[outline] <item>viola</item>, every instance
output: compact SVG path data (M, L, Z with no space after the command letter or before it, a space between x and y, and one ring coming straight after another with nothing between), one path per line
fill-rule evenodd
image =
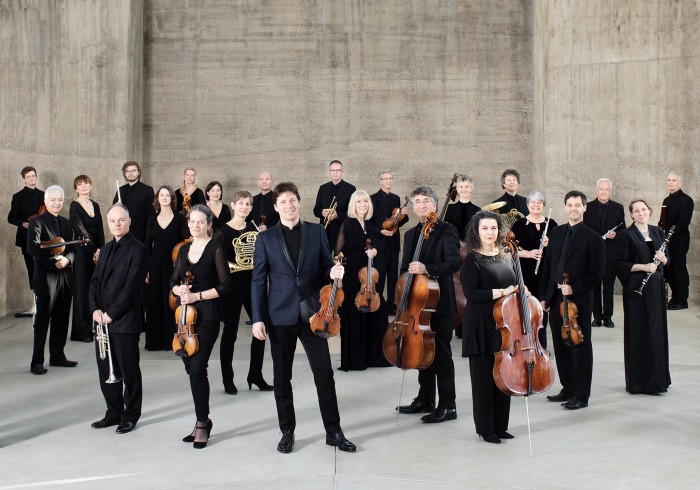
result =
M432 364L435 354L435 334L430 328L430 318L436 307L439 300L440 292L438 280L430 279L426 274L414 274L406 272L399 278L396 288L396 297L400 299L397 305L396 315L383 336L382 348L384 355L388 362L402 369L425 369ZM437 221L437 213L431 213L421 230L412 261L418 261L424 241L428 238Z
M382 227L383 230L389 231L395 234L398 230L399 226L401 222L407 220L407 215L401 215L401 210L406 207L410 199L406 196L404 202L402 206L398 208L394 208L390 216L383 222Z
M322 288L320 292L320 298L321 306L318 312L311 316L310 321L312 332L321 337L326 338L338 335L340 328L340 317L337 311L342 304L344 299L344 293L339 284L340 280L335 278L332 285L327 285ZM342 264L344 260L342 252L335 257L335 264Z
M502 344L495 356L493 375L496 384L502 392L508 395L522 395L526 396L547 391L554 383L554 367L547 352L539 342L538 331L544 328L542 324L543 312L540 302L534 297L525 295L525 286L514 233L509 232L506 240L513 258L517 280L517 289L512 293L499 299L494 306L493 314L496 322L496 328L501 332Z
M180 357L189 357L194 356L197 352L199 347L198 334L195 333L194 327L197 321L197 312L196 307L189 305L179 305L175 311L175 320L177 324L177 330L174 334L172 345L173 352ZM180 284L185 285L191 285L194 280L193 274L188 270L185 277Z
M584 336L576 320L578 313L577 307L575 303L569 300L567 296L563 296L563 300L560 306L560 313L563 321L561 329L561 334L564 345L575 346L581 344L584 340ZM564 273L562 283L565 284L569 284L569 277L568 273Z
M41 249L46 249L55 256L61 255L65 252L66 246L76 244L84 245L89 243L90 239L84 237L74 240L66 242L63 237L57 236L41 243L40 246Z
M376 312L380 305L380 296L376 291L376 286L379 276L378 270L372 266L372 258L368 256L368 261L367 266L360 269L358 273L358 280L361 286L355 298L355 305L359 311L366 313L369 312ZM372 247L371 239L367 238L365 250L370 250Z

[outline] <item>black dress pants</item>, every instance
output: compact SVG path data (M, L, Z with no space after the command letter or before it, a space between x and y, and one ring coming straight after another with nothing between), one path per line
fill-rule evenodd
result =
M511 397L503 393L496 385L493 375L493 369L495 362L494 354L483 356L469 357L469 364L473 404L473 416L477 435L489 435L499 431L507 431L509 423L510 402Z
M34 264L34 260L32 256L28 252L25 248L21 248L22 254L28 274L29 283L29 287L33 290L33 284Z
M208 420L210 411L209 406L210 385L208 379L208 362L219 333L219 327L220 321L204 321L197 325L195 330L198 335L199 345L198 352L193 356L183 358L183 362L190 379L190 385L194 403L197 421L204 422Z
M235 345L237 339L241 310L243 306L251 318L251 301L249 292L241 291L235 291L230 295L220 300L224 323L220 345L220 358L223 384L226 388L234 384L234 374L232 365ZM257 339L253 335L250 350L250 361L247 379L258 380L262 377L262 368L264 356L265 341Z
M377 258L377 267L379 274L379 278L377 282L376 289L380 295L384 295L384 286L387 285L386 300L387 305L396 305L395 291L398 280L398 271L399 251L393 249L394 244L389 244L390 250L385 250L382 255Z
M615 269L613 260L607 260L603 278L593 289L593 319L597 321L602 321L611 320L614 308L614 297ZM609 258L610 254L614 254L614 249L609 250L606 246L606 257Z
M455 380L454 365L452 357L451 341L453 332L451 321L452 315L432 315L430 323L431 328L435 333L435 357L433 363L427 368L419 371L418 378L420 388L417 398L428 403L434 403L436 386L438 391L439 401L435 408L444 409L451 409L456 408L455 401Z
M107 355L104 360L100 359L98 343L95 342L96 355L100 387L107 406L105 418L109 420L117 420L136 423L140 419L142 404L142 378L140 369L139 334L123 334L110 332L109 336L112 353L112 362L115 376L121 379L116 383L105 383L109 375L109 360Z
M32 361L32 365L39 365L44 363L44 352L47 336L49 336L49 356L50 362L59 362L66 359L64 350L67 338L72 297L72 292L65 282L57 286L50 294L36 294L36 313L34 319L34 337Z
M280 430L284 432L288 431L295 432L296 422L291 381L294 356L298 337L304 347L314 379L322 418L324 427L327 433L337 432L340 428L338 405L330 356L327 340L316 335L311 331L309 322L300 322L295 325L287 326L270 325L268 333L270 340L273 363L274 381L274 391Z
M684 306L688 306L689 288L689 275L687 267L687 254L689 250L689 237L681 236L677 237L673 236L668 245L669 259L668 266L664 267L665 276L668 283L671 288L671 298L670 302ZM679 239L674 243L675 238Z

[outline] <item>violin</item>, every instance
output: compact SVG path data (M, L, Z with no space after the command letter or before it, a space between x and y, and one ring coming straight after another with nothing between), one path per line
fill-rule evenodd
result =
M502 342L499 351L495 353L495 363L493 369L494 381L501 391L508 395L521 395L525 396L546 391L553 385L555 373L549 354L540 344L538 334L539 330L544 328L542 324L543 312L540 302L533 296L525 296L525 286L518 254L517 242L513 233L509 232L506 239L512 256L518 284L514 292L497 300L493 310L496 327L501 332Z
M318 312L311 316L310 321L312 332L321 337L326 338L338 335L340 328L340 317L337 312L338 308L342 305L344 298L344 293L342 289L339 285L339 279L335 279L332 285L325 285L320 292L320 298L321 306ZM339 253L335 259L335 264L343 264L344 260L343 254Z
M407 220L407 215L401 215L401 210L406 207L409 201L409 197L407 195L403 204L401 207L395 208L393 210L390 217L385 220L382 225L382 229L391 232L395 234L398 230L399 226L401 222Z
M265 213L262 213L260 216L260 226L266 226L267 221L267 217Z
M79 244L82 246L90 242L89 238L81 238L74 240L66 242L61 236L57 236L41 243L40 246L41 249L46 249L55 256L61 255L65 252L66 246L75 244ZM54 259L57 257L51 257Z
M28 217L26 220L28 222L37 217L43 214L47 211L47 209L45 204L41 204L41 205L36 213Z
M577 307L575 303L569 300L567 296L563 295L563 300L560 306L560 313L563 321L561 329L561 334L564 345L575 346L581 344L584 340L584 336L576 320L578 313ZM562 283L565 284L569 284L569 277L568 273L564 273Z
M436 307L439 300L440 292L438 280L430 279L427 275L406 272L399 278L396 288L396 297L400 299L397 305L396 315L383 336L382 348L384 355L388 362L401 369L425 369L432 364L435 354L435 334L430 328L430 318ZM437 221L437 213L431 213L421 230L412 261L418 261L424 241L428 238Z
M372 258L368 256L368 265L360 269L358 273L358 280L361 286L355 298L355 305L359 311L364 313L371 312L376 312L380 305L380 296L376 291L376 284L379 278L379 273L377 269L372 266ZM370 250L372 247L371 239L367 238L365 250Z
M190 194L184 194L183 197L183 211L185 215L189 215L190 212L192 207L192 199Z
M193 357L197 352L199 347L198 334L193 330L197 320L197 312L196 307L189 305L179 305L175 312L175 320L177 324L177 331L174 335L172 343L173 352L180 357ZM181 285L192 285L195 276L188 270L184 279L182 280Z
M177 243L173 248L171 256L174 267L176 264L178 255L181 248L184 244L188 243L193 241L193 237L191 236L184 240ZM176 311L177 305L177 297L171 290L169 293L169 299L168 297L169 306L172 311Z

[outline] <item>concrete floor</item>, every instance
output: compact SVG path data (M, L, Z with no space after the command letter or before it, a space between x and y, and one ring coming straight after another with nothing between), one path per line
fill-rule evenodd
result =
M417 415L394 416L404 376L397 368L370 369L364 372L335 372L343 431L359 447L356 454L341 453L326 445L310 371L304 354L297 354L294 381L298 424L295 451L285 456L275 450L279 437L273 394L244 389L250 328L241 324L235 363L239 395L224 395L216 354L210 363L212 436L206 450L197 450L179 440L193 427L194 417L188 382L180 360L171 353L143 352L144 405L142 417L133 433L118 436L113 429L94 430L89 424L103 416L104 404L99 390L92 345L68 342L67 357L79 361L77 369L51 368L45 376L34 376L28 372L32 338L31 319L0 318L0 475L0 488L167 488L326 489L591 488L697 488L696 467L700 429L700 360L699 307L669 313L672 387L664 396L627 395L624 390L621 299L617 297L619 327L594 329L595 366L590 407L572 413L538 395L529 400L533 453L530 457L525 401L520 398L512 400L510 431L517 437L500 445L485 444L474 433L467 362L459 356L459 340L454 341L459 419L439 425L423 425ZM416 372L406 372L402 401L406 402L417 393ZM273 381L268 349L264 373L269 382ZM337 340L332 344L334 364L339 363Z

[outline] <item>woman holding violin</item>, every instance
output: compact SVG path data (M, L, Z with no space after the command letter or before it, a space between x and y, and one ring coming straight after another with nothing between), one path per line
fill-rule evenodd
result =
M156 214L149 217L147 221L145 242L149 255L149 270L147 278L146 303L147 315L145 335L145 349L150 351L165 350L171 350L172 335L175 331L172 314L169 304L169 296L170 290L169 283L173 270L172 252L175 245L190 236L186 218L183 214L175 212L176 204L174 191L170 186L162 185L156 192L153 204Z
M457 201L449 204L445 212L444 220L454 226L458 230L459 234L460 240L464 240L466 233L468 224L472 217L482 209L471 202L471 195L473 191L473 181L468 175L459 174L455 182L458 197Z
M473 404L473 415L477 434L486 442L499 444L502 439L514 438L507 431L509 422L510 396L502 393L494 381L493 370L495 359L494 353L500 350L501 336L496 327L494 316L494 306L497 300L515 291L516 278L510 259L500 251L499 246L503 241L506 229L503 220L498 214L488 211L481 211L474 216L467 229L466 242L469 252L464 261L461 272L462 287L467 301L462 327L462 357L469 357L469 364Z
M185 215L194 205L201 204L205 204L206 200L205 196L201 189L196 186L196 178L197 172L195 168L191 167L184 168L183 177L183 183L181 187L175 191L176 199L176 208L177 212L181 212L185 211Z
M79 175L74 180L74 189L77 194L76 199L71 203L69 211L74 236L87 238L89 240L84 246L75 248L75 260L73 266L74 289L73 293L74 299L72 318L71 341L92 342L92 314L89 307L89 283L94 271L100 248L104 245L104 239L103 224L99 205L90 198L91 192L91 179L86 175Z
M207 374L207 369L209 358L219 333L220 317L219 303L216 299L231 293L231 281L225 252L219 244L211 239L213 215L206 205L195 205L189 213L188 224L193 241L185 244L180 248L176 264L170 280L171 291L178 297L178 304L195 306L197 322L193 327L199 342L199 349L194 355L183 357L183 361L190 380L190 385L195 406L196 424L191 434L183 438L183 442L193 442L194 448L202 448L206 446L213 425L209 417L209 399L210 389ZM187 276L188 271L194 279L191 285L181 285Z
M669 260L664 247L663 229L649 224L652 208L645 199L637 198L628 205L633 222L631 226L617 234L617 250L615 260L616 271L623 286L624 332L624 351L626 391L632 394L642 394L657 395L666 392L671 383L669 367L669 357L666 300L666 293L663 274L663 268Z
M372 270L368 270L368 259L374 259L377 255L377 249L372 245L377 239L379 231L371 220L373 213L373 206L367 191L357 190L351 195L348 208L348 217L341 226L335 248L337 253L343 253L346 260L346 272L343 278L343 290L346 298L340 308L341 330L341 370L363 370L369 367L381 367L389 365L383 355L381 345L387 322L387 313L381 296L375 293L376 281L372 282ZM356 305L356 296L362 289L364 293L364 308L366 312L360 311ZM365 280L361 283L358 276L361 271ZM369 304L365 301L369 296ZM370 240L369 247L366 240Z
M214 238L224 250L229 264L235 264L230 272L232 291L230 295L222 297L220 301L224 325L220 345L220 356L222 376L225 393L232 395L237 394L238 390L234 383L234 374L232 365L235 345L237 338L241 309L245 308L247 315L252 317L250 292L252 277L252 267L242 266L238 263L253 259L254 245L251 249L244 246L234 247L233 240L242 240L250 244L250 239L256 237L258 233L254 224L246 221L252 207L252 195L247 191L239 191L234 194L231 204L233 211L233 218L215 231ZM274 388L266 382L262 374L263 359L266 342L253 337L251 342L249 371L246 379L250 390L254 383L261 391L270 391Z
M207 198L206 204L212 212L214 216L213 227L214 231L215 231L224 224L230 221L232 217L230 207L222 202L223 186L219 181L212 181L205 187L205 194Z

